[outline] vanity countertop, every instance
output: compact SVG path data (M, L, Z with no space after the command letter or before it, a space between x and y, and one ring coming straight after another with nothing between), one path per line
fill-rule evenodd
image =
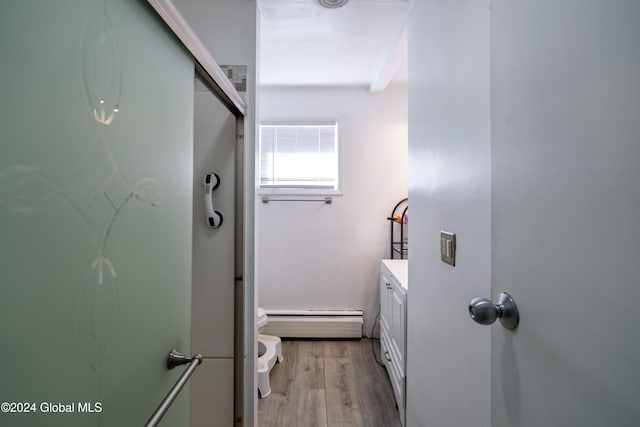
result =
M391 273L405 289L408 289L408 260L404 259L386 259L381 261L388 269Z

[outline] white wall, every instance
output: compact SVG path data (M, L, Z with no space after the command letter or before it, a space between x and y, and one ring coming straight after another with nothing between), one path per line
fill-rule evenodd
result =
M488 296L490 292L490 169L489 62L489 1L416 1L410 17L409 31L409 199L411 203L408 310L407 425L411 427L426 426L490 426L490 328L473 324L467 312L467 304L474 296ZM455 268L442 262L439 253L439 234L442 229L457 233L457 258Z
M390 86L385 92L371 94L361 88L262 88L259 108L261 120L339 120L343 160L343 196L333 197L333 204L281 202L263 203L257 202L256 223L260 233L256 256L258 279L259 305L266 309L362 309L365 313L364 332L369 335L379 304L378 285L379 261L389 253L389 223L386 219L397 201L407 196L407 98L406 85Z

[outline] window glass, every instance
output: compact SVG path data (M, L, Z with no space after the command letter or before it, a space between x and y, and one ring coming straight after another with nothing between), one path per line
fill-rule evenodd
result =
M324 189L339 190L338 128L336 123L324 123L320 124L264 124L260 126L260 188Z

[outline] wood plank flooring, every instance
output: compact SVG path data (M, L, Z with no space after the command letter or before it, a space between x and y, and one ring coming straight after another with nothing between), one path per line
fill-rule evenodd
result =
M282 340L284 361L274 366L270 376L272 393L258 403L258 426L263 427L344 427L348 426L369 427L401 427L400 419L390 381L384 368L377 364L372 353L370 339L332 341ZM376 354L380 354L379 341L375 340Z

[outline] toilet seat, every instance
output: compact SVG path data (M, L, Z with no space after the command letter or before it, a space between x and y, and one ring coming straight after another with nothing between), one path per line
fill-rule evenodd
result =
M266 313L264 309L258 307L257 312L257 324L258 330L261 330L268 322L268 318Z

